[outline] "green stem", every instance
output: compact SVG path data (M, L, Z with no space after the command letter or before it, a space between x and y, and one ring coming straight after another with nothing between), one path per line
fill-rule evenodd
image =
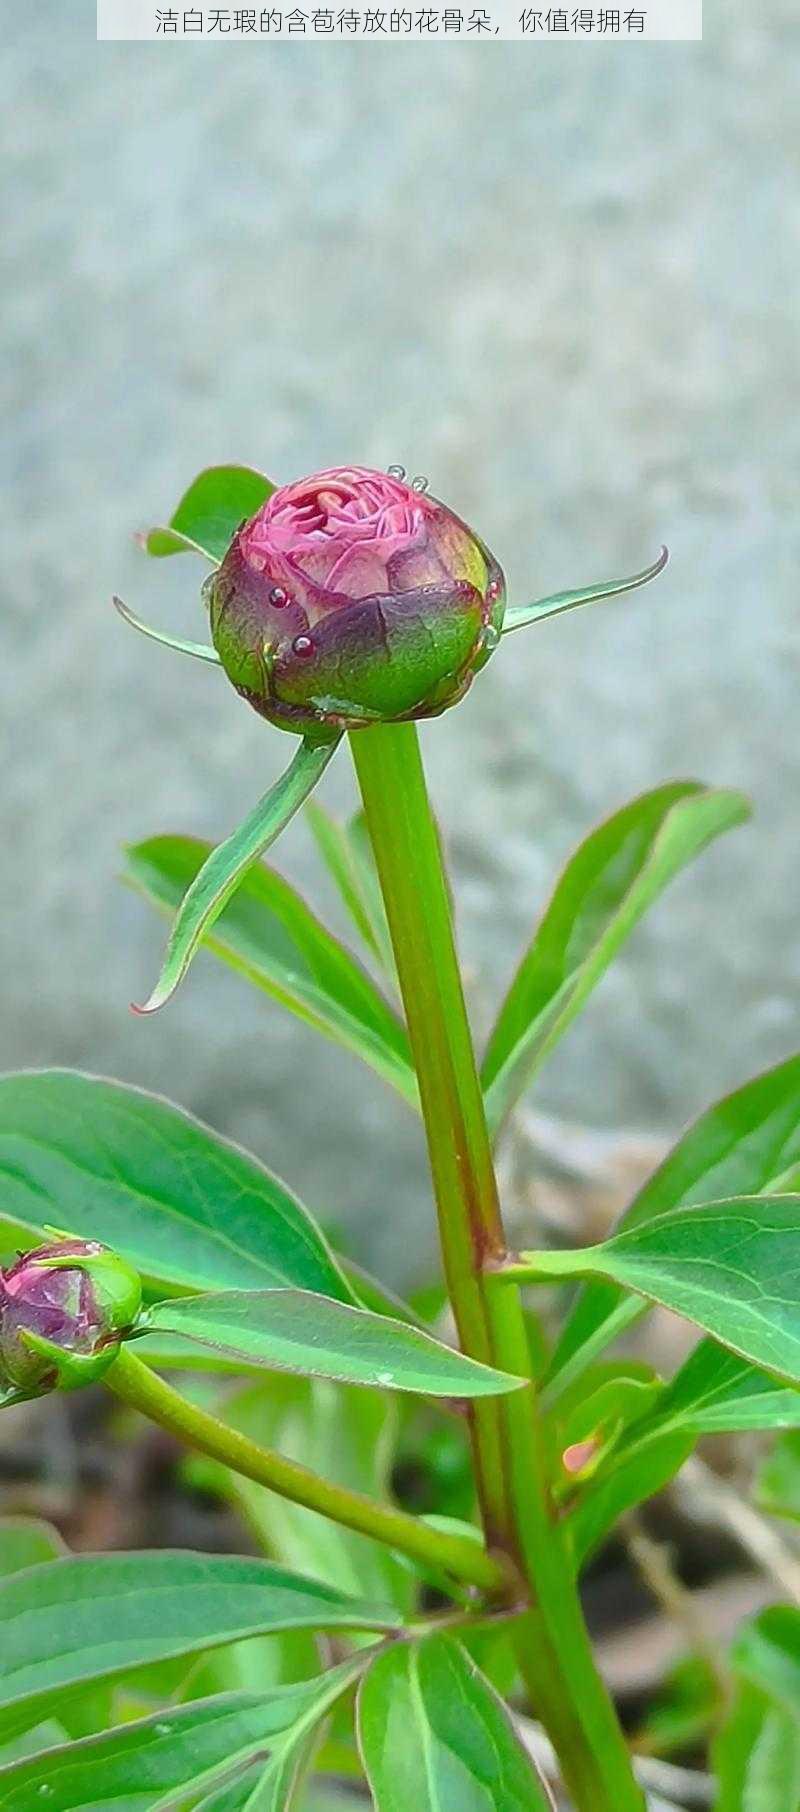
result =
M303 1466L261 1446L185 1398L124 1346L103 1379L116 1395L183 1442L271 1490L398 1551L431 1568L441 1577L450 1578L495 1594L507 1595L512 1581L511 1568L489 1554L470 1538L438 1531L401 1510L325 1480Z
M506 1250L483 1102L456 955L447 889L414 724L375 726L352 733L351 744L387 912L419 1083L449 1293L463 1350L488 1363L530 1375L530 1357L519 1291L507 1284L500 1290L490 1274ZM596 1668L583 1618L566 1537L550 1498L542 1424L531 1388L475 1405L470 1412L477 1480L488 1545L504 1550L522 1570L530 1588L531 1609L519 1623L519 1657L536 1711L547 1727L578 1812L641 1812L643 1802L614 1709Z

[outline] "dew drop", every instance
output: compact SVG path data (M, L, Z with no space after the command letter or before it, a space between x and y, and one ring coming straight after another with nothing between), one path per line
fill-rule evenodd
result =
M171 1729L170 1723L160 1722L155 1725L155 1731L158 1736L163 1737L169 1736Z
M292 641L292 649L295 654L301 658L309 658L314 652L314 644L311 636L300 634Z
M38 1787L38 1797L41 1799L48 1799L52 1797L54 1792L53 1787L45 1783Z
M427 491L429 481L427 477L422 475L417 475L411 479L411 489L421 494Z
M377 1374L377 1383L382 1386L388 1386L394 1383L394 1374L389 1371L379 1371Z
M490 653L496 649L500 641L500 632L495 625L490 623L486 625L482 633L481 640L481 645L483 649Z
M499 580L495 579L488 584L486 594L487 600L492 601L496 600L500 593L501 586Z
M387 471L388 475L400 481L406 480L406 468L401 464L393 464L388 466Z
M286 606L289 601L288 593L280 586L275 585L270 591L269 600L275 609L280 609Z

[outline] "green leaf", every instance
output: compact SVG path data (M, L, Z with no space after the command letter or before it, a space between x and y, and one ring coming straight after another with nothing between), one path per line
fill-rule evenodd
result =
M0 1174L2 1210L10 1245L21 1228L26 1244L35 1244L47 1224L64 1226L77 1237L98 1239L119 1252L149 1278L171 1287L195 1291L224 1286L261 1288L293 1286L349 1300L351 1293L323 1238L299 1202L258 1161L170 1103L138 1089L68 1071L51 1070L0 1077Z
M66 1555L68 1550L57 1529L48 1523L35 1518L19 1517L11 1517L0 1520L0 1577L4 1578L34 1565Z
M794 1431L786 1434L775 1443L773 1449L761 1466L757 1475L755 1493L759 1507L771 1514L800 1523L800 1432ZM800 1392L797 1403L800 1409Z
M655 562L649 567L626 579L603 582L575 590L553 594L539 601L526 605L509 607L506 612L502 630L503 635L549 616L559 614L583 605L621 594L644 585L663 571L668 562L668 549L664 546Z
M700 1341L658 1399L652 1411L632 1432L631 1439L637 1446L661 1437L666 1432L683 1430L697 1437L710 1434L776 1428L800 1428L800 1390L778 1384L769 1374L749 1364L709 1337Z
M337 941L285 879L258 862L245 875L211 930L204 934L202 944L233 969L308 1024L361 1057L413 1105L419 1100L406 1030L375 985L345 947ZM128 848L125 880L161 910L173 914L210 855L211 845L193 838L162 836Z
M657 1494L678 1472L694 1446L694 1437L681 1432L669 1432L640 1450L634 1446L629 1453L624 1449L612 1454L606 1466L602 1466L581 1493L568 1518L568 1535L576 1571L580 1571L624 1513Z
M181 1334L266 1368L436 1396L477 1397L498 1394L523 1386L526 1381L482 1365L407 1324L300 1290L250 1290L212 1293L156 1304L150 1312L150 1324L156 1333Z
M748 1773L753 1753L771 1710L770 1702L765 1696L747 1683L740 1683L726 1719L714 1738L711 1757L718 1788L718 1797L715 1802L715 1812L744 1812Z
M531 1762L514 1731L506 1709L460 1645L444 1636L416 1642L398 1643L383 1651L364 1676L358 1697L358 1723L361 1752L377 1812L529 1812L550 1812L550 1801Z
M183 495L167 527L154 527L142 538L144 547L150 555L162 557L186 551L203 553L215 566L221 561L239 525L258 511L276 488L266 477L251 468L233 465L209 467L198 475Z
M261 1560L160 1551L75 1557L35 1567L0 1583L0 1732L38 1722L60 1703L67 1688L112 1677L172 1656L202 1653L228 1642L286 1629L393 1629L400 1621L396 1611L366 1604Z
M800 1262L800 1196L749 1196L671 1212L625 1230L601 1245L572 1252L524 1254L514 1273L538 1279L598 1275L643 1295L695 1323L743 1357L792 1383L800 1384L800 1297L796 1288Z
M341 823L313 800L306 806L306 816L320 853L356 928L372 954L394 980L395 970L390 936L363 813L359 813L348 823Z
M153 1013L163 1006L176 990L205 934L210 930L250 868L278 838L314 788L334 754L341 737L321 743L303 739L288 768L229 837L211 851L180 903L167 946L159 979L147 1001L134 1009L141 1013Z
M737 1673L796 1715L800 1717L800 1609L787 1605L773 1605L739 1628L731 1648L731 1662Z
M507 994L488 1045L482 1073L489 1123L496 1132L557 1041L570 1025L629 934L669 882L716 836L747 818L749 807L741 793L708 789L695 782L676 782L636 799L591 833L569 862Z
M166 1812L191 1790L197 1791L277 1743L282 1747L293 1728L323 1716L334 1695L343 1692L355 1675L352 1662L314 1680L273 1689L265 1694L231 1693L196 1701L187 1707L166 1711L0 1770L0 1812L29 1812L41 1797L50 1812L98 1812L98 1786L102 1783L102 1812Z
M229 1391L215 1406L215 1412L240 1432L311 1469L317 1475L378 1500L389 1500L390 1471L395 1451L399 1404L383 1391L349 1392L326 1380L272 1375L268 1381L245 1387L232 1396ZM239 1506L264 1549L286 1565L349 1593L392 1603L407 1613L411 1605L414 1581L410 1570L389 1550L222 1467L218 1469L227 1495Z
M750 1081L712 1106L691 1127L644 1186L619 1224L618 1231L643 1223L667 1210L776 1188L778 1178L800 1159L800 1056L794 1056ZM592 1284L581 1293L563 1329L550 1370L550 1382L561 1388L572 1371L613 1334L635 1319L642 1306L620 1297L620 1292L607 1284Z

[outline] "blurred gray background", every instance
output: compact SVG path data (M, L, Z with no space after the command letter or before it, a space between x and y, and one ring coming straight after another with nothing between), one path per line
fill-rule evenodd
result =
M703 45L98 46L90 0L43 0L8 19L1 132L5 178L3 585L0 690L5 725L1 1067L71 1063L161 1089L252 1146L401 1284L423 1270L433 1246L417 1127L374 1078L202 957L173 1006L147 1023L127 1011L153 981L165 927L117 882L120 842L165 829L223 835L284 765L291 745L242 706L215 672L144 643L112 617L110 592L180 633L202 634L198 564L147 564L130 532L165 515L202 464L239 458L283 480L332 463L404 464L476 524L504 563L516 599L637 569L669 541L673 564L652 590L535 629L505 645L462 708L424 731L431 781L452 856L476 1022L483 1028L566 854L593 821L650 784L683 774L747 788L757 813L681 878L633 940L538 1084L538 1108L591 1126L671 1132L723 1090L799 1045L800 943L798 920L798 332L800 27L795 0L706 0ZM342 925L303 824L292 826L275 860ZM354 794L344 752L324 784L328 804L346 811Z

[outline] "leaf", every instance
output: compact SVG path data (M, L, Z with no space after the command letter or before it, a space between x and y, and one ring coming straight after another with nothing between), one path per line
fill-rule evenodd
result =
M358 1732L362 1756L377 1812L530 1812L551 1812L551 1803L503 1705L459 1644L445 1636L395 1644L381 1653L363 1678L358 1697Z
M708 789L695 782L675 782L634 800L588 836L565 868L532 943L523 958L502 1007L488 1045L482 1072L489 1123L495 1132L574 1018L638 921L674 876L720 833L746 819L749 807L741 793Z
M198 1291L222 1286L262 1288L292 1286L350 1300L350 1291L322 1236L300 1203L255 1159L167 1101L138 1089L68 1071L51 1070L0 1077L0 1172L2 1211L10 1244L21 1227L28 1244L36 1243L47 1224L66 1226L76 1237L98 1239L122 1254L147 1277L174 1288Z
M732 1715L715 1746L715 1763L720 1773L720 1812L786 1812L800 1812L800 1611L791 1606L772 1606L738 1630L732 1646L731 1662L742 1683Z
M67 1688L128 1673L131 1669L173 1656L200 1653L232 1641L285 1629L393 1629L400 1621L396 1612L364 1603L262 1560L161 1551L76 1557L34 1567L0 1584L0 1732L38 1722L59 1704Z
M317 918L299 894L281 876L259 862L246 873L214 925L202 938L203 946L306 1023L364 1059L412 1105L419 1100L406 1030L365 971ZM212 845L193 838L162 836L128 848L125 881L164 912L174 913L208 857Z
M252 1754L291 1718L295 1697L291 1688L288 1703L253 1695L225 1695L144 1719L0 1770L0 1809L4 1812L30 1812L38 1795L46 1801L48 1812L98 1812L98 1785L102 1781L103 1807L109 1812L148 1812L167 1799L175 1806L175 1794L219 1773L220 1769Z
M314 789L342 739L338 736L322 744L304 738L286 770L231 835L213 849L189 887L178 908L157 983L145 1004L134 1008L139 1013L154 1013L170 999L186 972L196 950L253 864L276 840Z
M412 1326L321 1296L298 1290L250 1290L212 1293L156 1304L150 1312L150 1325L156 1333L181 1334L266 1368L436 1396L477 1397L499 1394L524 1385L526 1380L492 1369L439 1342Z
M661 1437L665 1432L683 1430L695 1436L763 1429L800 1427L800 1390L778 1384L769 1374L749 1364L711 1338L701 1340L664 1390L652 1411L632 1432L631 1439L637 1446Z
M67 1549L57 1529L47 1522L31 1517L9 1517L0 1520L0 1577L4 1578L32 1566L67 1554Z
M521 1275L525 1266L529 1280L570 1276L600 1276L641 1294L695 1323L743 1357L790 1382L800 1385L800 1293L796 1284L800 1270L800 1196L749 1196L666 1213L642 1225L635 1225L602 1244L577 1251L521 1255L520 1267L510 1267L510 1274Z
M340 823L313 799L306 807L306 816L319 851L356 928L370 951L391 977L395 977L394 961L389 931L377 876L372 859L363 813L359 813L348 823Z
M667 1210L776 1188L776 1179L800 1158L800 1056L795 1056L756 1077L712 1106L691 1127L644 1186L620 1222L617 1231L643 1223ZM574 1367L607 1341L614 1330L616 1316L621 1330L642 1308L620 1297L620 1292L607 1284L592 1284L581 1293L563 1329L550 1370L550 1383L563 1385Z
M145 549L152 556L162 557L187 551L203 553L215 566L221 561L239 525L258 511L276 488L268 479L251 468L233 465L208 467L198 475L183 495L167 527L154 527L142 538Z
M184 1802L189 1789L197 1791L277 1743L284 1744L293 1727L323 1716L334 1695L345 1690L355 1672L352 1662L312 1681L274 1689L265 1694L231 1693L196 1701L187 1707L173 1708L0 1770L0 1812L29 1812L41 1797L50 1812L98 1812L98 1785L102 1783L102 1812L166 1812Z
M786 1709L800 1716L800 1609L787 1605L772 1605L739 1627L731 1648L731 1663L737 1673Z
M388 1501L391 1466L395 1450L398 1405L387 1393L375 1391L348 1392L325 1380L276 1375L223 1397L214 1411L242 1433L300 1463L326 1479L377 1500ZM219 1468L226 1493L239 1506L262 1547L282 1563L344 1591L392 1603L405 1612L410 1610L414 1582L411 1572L391 1550L278 1495L225 1468Z
M756 1480L755 1496L759 1507L770 1514L782 1517L794 1522L800 1522L800 1432L792 1431L778 1440L760 1468ZM797 1403L800 1409L800 1392Z
M580 1571L624 1513L657 1494L678 1472L694 1446L694 1437L683 1432L669 1431L640 1450L637 1446L612 1454L606 1467L601 1467L585 1488L569 1515L567 1524L571 1550L576 1570Z
M658 559L649 567L626 579L603 582L576 590L557 593L531 604L520 606L510 606L506 612L502 629L503 635L549 616L559 614L583 605L618 595L644 585L663 571L669 561L668 549L664 546L661 550Z

